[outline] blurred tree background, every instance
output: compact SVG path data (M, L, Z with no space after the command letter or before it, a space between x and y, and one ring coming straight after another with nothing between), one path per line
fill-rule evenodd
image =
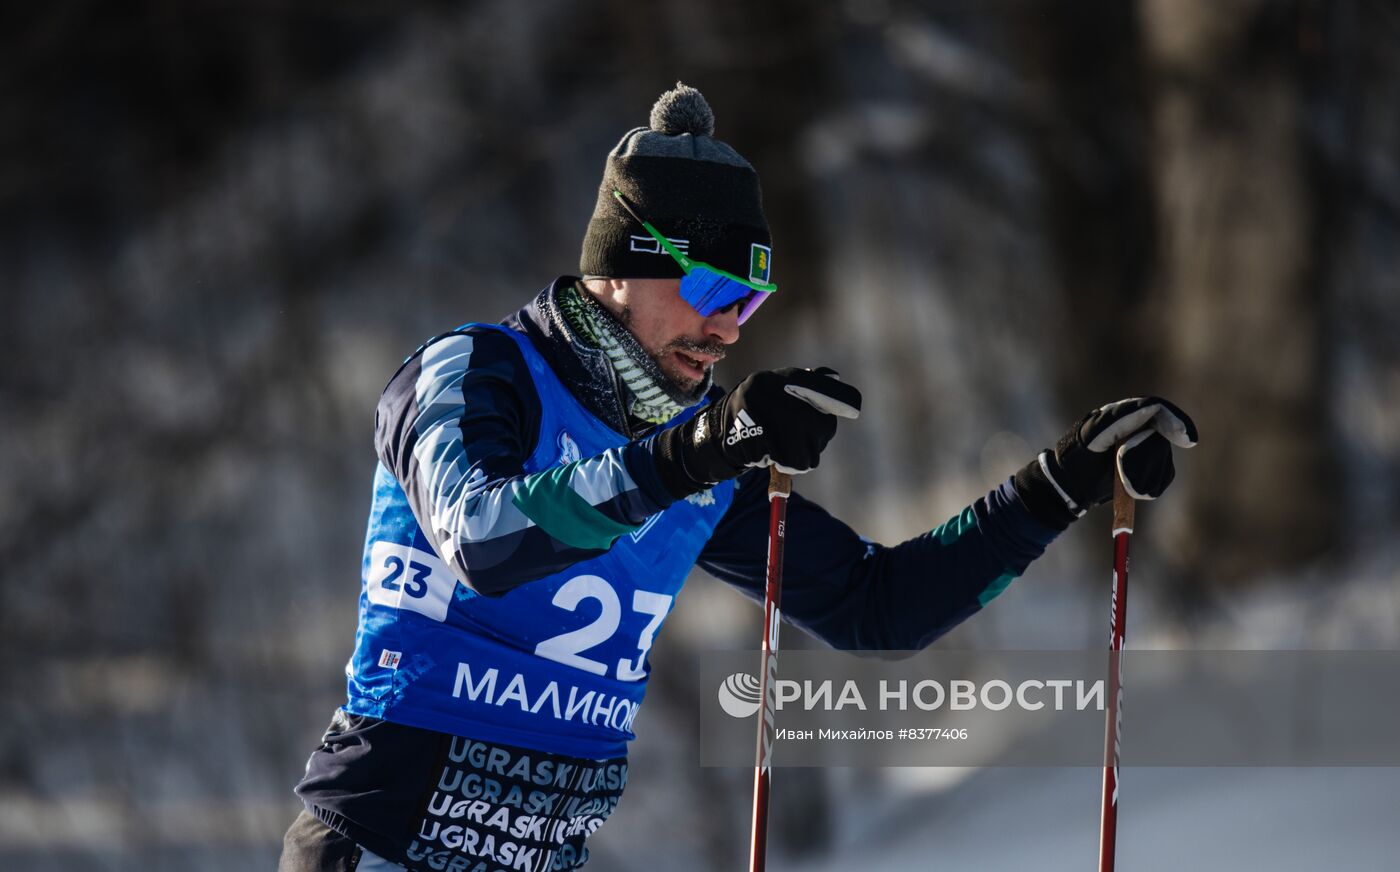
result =
M607 152L677 78L702 89L717 112L717 133L760 169L782 287L720 371L728 383L761 366L832 364L866 392L867 412L801 487L870 537L892 542L933 526L1003 479L1087 409L1115 397L1162 392L1195 414L1204 442L1182 462L1174 498L1143 511L1141 639L1187 645L1258 590L1284 590L1298 617L1272 636L1236 622L1232 639L1284 645L1396 646L1400 609L1329 624L1344 576L1395 578L1400 458L1400 9L1381 0L1079 0L767 2L228 2L99 4L61 0L5 10L0 117L0 420L0 567L0 867L8 869L269 869L297 805L289 790L342 692L341 666L351 650L376 396L400 360L426 338L469 320L498 320L574 264ZM660 645L629 798L595 841L599 868L734 869L747 831L748 774L695 767L688 660L757 639L758 610L698 575ZM954 646L1074 647L1100 644L1107 540L1095 522L1079 525L990 610L948 638ZM830 795L880 796L884 774L791 770L777 799L780 854L799 866L839 830Z

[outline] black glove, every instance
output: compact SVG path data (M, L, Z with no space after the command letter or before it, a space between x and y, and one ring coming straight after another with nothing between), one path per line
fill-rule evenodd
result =
M663 484L676 500L708 488L718 482L736 477L748 467L772 465L789 474L803 473L818 466L819 456L836 431L838 417L856 419L862 399L858 390L840 381L833 369L821 368L814 370L788 368L779 370L757 372L744 379L736 388L683 424L656 435L653 452Z
M1035 518L1061 530L1091 507L1111 500L1115 461L1130 497L1147 500L1160 496L1175 477L1171 444L1190 449L1197 441L1197 430L1189 415L1159 396L1121 400L1086 414L1054 446L1014 475L1014 487Z

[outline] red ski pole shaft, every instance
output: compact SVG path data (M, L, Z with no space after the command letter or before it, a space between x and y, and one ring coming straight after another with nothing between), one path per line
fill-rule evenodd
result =
M1106 718L1099 868L1100 872L1114 872L1115 862L1119 776L1119 756L1122 711L1121 656L1124 646L1126 611L1129 539L1133 531L1136 504L1126 491L1119 475L1115 470L1114 482L1112 535L1114 550L1109 677Z
M751 845L749 869L753 872L764 872L766 859L766 844L771 762L775 730L777 653L779 645L780 605L787 500L791 490L791 476L780 472L774 467L771 472L769 488L770 508L770 528L765 595L764 620L760 676L761 716L759 720L755 771Z

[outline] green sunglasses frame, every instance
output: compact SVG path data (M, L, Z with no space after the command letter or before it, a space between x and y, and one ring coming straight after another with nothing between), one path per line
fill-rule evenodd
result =
M669 240L647 221L639 215L620 191L613 189L612 195L632 218L640 223L647 231L680 266L687 276L694 267L700 267L761 293L771 294L778 290L778 285L761 283L741 278L727 271L707 263L692 259L677 249Z

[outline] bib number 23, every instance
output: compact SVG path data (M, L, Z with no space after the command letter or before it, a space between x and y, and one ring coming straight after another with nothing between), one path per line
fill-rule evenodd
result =
M597 600L601 607L599 615L590 623L578 629L554 636L538 643L534 652L539 656L601 676L606 676L612 666L619 680L637 681L644 677L645 658L654 641L655 635L671 606L673 596L635 589L630 606L633 612L648 615L650 619L641 630L637 640L635 658L623 657L612 664L586 657L581 654L606 642L617 632L622 618L622 604L616 591L608 581L596 575L582 575L569 580L557 590L552 600L553 605L573 612L586 600Z
M366 590L370 602L393 608L414 611L439 622L444 621L456 586L455 578L445 564L435 555L404 545L381 541L373 543L366 572Z

